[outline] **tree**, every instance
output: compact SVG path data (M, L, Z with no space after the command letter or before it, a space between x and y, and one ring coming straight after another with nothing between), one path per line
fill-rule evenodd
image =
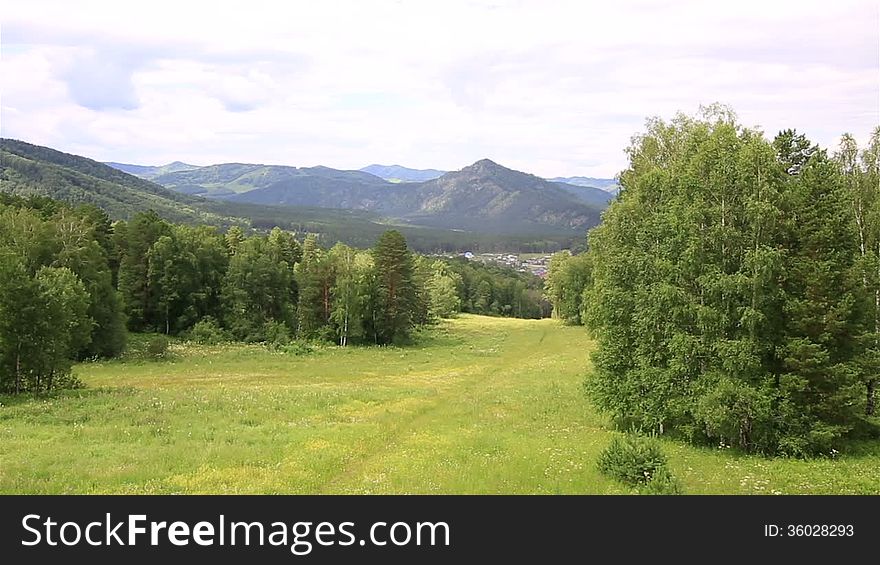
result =
M173 226L170 235L163 235L152 245L148 253L149 292L155 297L157 308L158 329L166 333L178 333L186 330L205 317L218 317L222 311L221 294L222 282L227 268L228 258L224 241L214 228L206 227Z
M414 299L412 307L412 319L413 325L418 326L425 325L433 321L430 314L431 306L431 299L429 285L433 273L430 263L427 258L415 254L412 258L413 271L412 282L414 289Z
M414 312L416 304L416 291L413 281L413 260L403 235L394 229L382 233L373 250L373 258L376 272L377 294L376 305L377 311L375 333L376 341L384 344L406 340L413 325Z
M435 261L431 267L433 273L428 282L428 292L430 300L429 313L430 318L449 318L454 316L461 310L461 300L458 293L458 289L461 284L461 276L449 269L446 264L441 261Z
M25 261L8 250L0 249L0 389L17 394L25 391L46 392L67 380L74 355L90 342L93 320L88 316L89 296L84 285L73 272L66 268L41 267L34 276L27 271Z
M835 158L842 170L844 187L851 211L858 254L855 276L861 284L861 298L858 303L864 314L864 327L857 339L860 350L858 354L858 371L865 385L865 413L872 416L876 410L876 392L878 377L880 373L880 126L874 130L867 148L860 154L855 140L849 133L843 136Z
M545 292L553 307L553 312L555 316L572 325L582 325L581 314L585 288L589 287L590 273L590 260L587 254L573 255L567 251L561 251L552 255L545 283Z
M339 345L346 346L351 338L363 335L363 324L366 313L371 289L369 285L371 272L373 268L372 256L368 253L360 252L342 243L338 243L329 251L329 257L336 275L331 289L332 307L330 318L335 326Z
M227 231L224 237L224 240L226 245L227 251L230 256L236 253L241 243L245 238L241 227L237 225L232 225Z
M129 328L134 331L160 327L162 323L158 316L158 306L156 296L151 292L148 254L152 246L162 236L171 236L171 225L161 219L154 210L137 213L133 219L118 231L118 237L114 238L120 259L118 283L123 299L124 311L127 316Z
M853 339L859 325L850 273L856 256L838 172L813 145L792 131L784 132L771 146L760 133L741 127L730 112L713 106L697 117L678 115L671 121L649 120L646 133L636 136L627 152L631 163L621 175L622 193L603 215L603 224L590 233L591 283L585 294L584 314L598 341L589 388L593 399L621 425L678 434L691 439L734 444L746 450L801 455L826 449L853 426L856 416L851 392L855 367Z
M273 322L282 323L292 328L296 313L295 302L296 297L292 269L284 262L278 262L273 260L269 251L266 238L261 236L252 236L243 241L238 250L229 260L229 266L223 281L222 301L225 306L224 324L236 338L249 341L262 341L265 337L266 323Z
M27 388L26 377L28 373L27 365L28 360L40 355L38 335L41 311L39 303L39 290L35 282L27 271L24 260L10 250L0 247L0 364L0 390L18 394Z
M787 129L782 131L774 138L773 147L776 152L777 159L787 174L794 176L798 175L812 155L818 151L818 145L811 145L810 141L802 134L798 134L794 129Z
M330 320L333 304L332 293L335 277L334 265L325 251L318 247L315 234L309 234L305 239L303 247L302 260L297 269L296 278L299 291L297 306L298 331L301 336L313 337L318 335L321 329L327 325Z
M63 208L55 214L53 221L60 246L49 266L69 268L83 283L89 295L89 316L94 322L90 339L75 355L79 358L98 356L111 357L120 354L124 349L127 337L121 300L113 284L113 274L110 265L110 255L113 251L112 244L112 229L106 216L102 211L93 207L83 207L72 211Z
M38 271L35 279L39 290L39 300L38 304L40 311L38 341L40 354L29 360L33 365L34 390L50 391L56 381L69 375L73 357L91 341L93 320L88 316L89 304L89 295L81 280L68 268L43 267Z

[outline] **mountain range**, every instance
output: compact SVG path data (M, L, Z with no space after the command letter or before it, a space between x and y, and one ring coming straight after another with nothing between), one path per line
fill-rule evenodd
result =
M175 161L166 165L160 166L149 166L110 162L103 163L121 171L140 177L147 180L153 180L157 177L167 173L192 170L200 168L199 166L187 164L179 161Z
M386 166L384 165L373 164L362 168L360 170L374 175L391 182L422 182L432 180L441 176L447 172L434 169L413 169L397 165Z
M180 222L226 223L224 219L202 207L200 200L174 191L90 159L11 139L0 139L0 191L23 196L44 196L76 204L93 204L105 210L113 218L127 218L140 210L152 209L169 220Z
M575 186L599 188L611 192L616 192L619 187L617 180L613 179L586 177L580 176L576 176L572 177L558 177L547 179L553 182L557 182Z
M228 163L201 167L179 162L157 167L116 163L108 164L15 140L1 139L0 144L0 191L24 195L43 195L75 203L93 203L105 209L113 218L127 218L137 211L151 208L170 220L219 224L242 223L298 226L319 224L329 231L337 221L364 226L371 233L388 224L419 231L423 234L458 233L530 237L529 241L577 239L600 221L601 212L615 195L600 189L550 181L483 159L465 168L422 181L392 182L365 171L345 171L322 167L301 167L237 163ZM403 168L376 172L407 176ZM420 171L431 176L440 171Z

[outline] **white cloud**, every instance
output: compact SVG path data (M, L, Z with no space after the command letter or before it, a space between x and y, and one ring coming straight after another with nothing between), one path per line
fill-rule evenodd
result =
M199 163L242 161L356 168L374 162L454 169L484 157L537 174L611 176L626 165L623 149L649 116L695 111L698 105L719 101L733 105L746 125L761 125L767 133L794 126L822 145L834 145L841 132L850 131L863 141L880 119L878 112L878 8L873 1L700 2L641 1L615 2L366 2L152 2L135 9L131 3L33 0L3 5L0 62L2 68L1 133L99 159L155 164L179 159Z

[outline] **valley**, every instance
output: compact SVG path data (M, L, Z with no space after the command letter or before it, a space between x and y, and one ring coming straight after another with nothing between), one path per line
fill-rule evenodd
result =
M593 343L583 328L563 326L556 320L522 320L463 315L424 332L416 346L377 348L323 347L301 355L272 351L259 344L203 346L176 340L167 361L145 360L137 343L119 360L80 363L73 368L87 388L61 392L40 399L0 397L0 493L395 493L579 493L628 493L630 489L600 474L595 465L599 453L617 433L582 393ZM687 493L785 494L880 493L880 452L877 442L853 443L835 458L804 460L743 455L734 450L692 446L672 440L662 440L672 468Z

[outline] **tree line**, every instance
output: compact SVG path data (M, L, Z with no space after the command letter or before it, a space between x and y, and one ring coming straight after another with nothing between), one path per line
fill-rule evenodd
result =
M653 119L627 150L630 166L620 175L621 193L603 217L603 223L589 234L589 249L584 255L555 254L545 288L556 315L568 323L588 325L599 343L592 360L596 371L587 384L592 398L622 426L675 434L693 441L737 446L743 450L799 456L831 451L841 438L864 429L865 417L875 414L877 381L880 371L880 128L875 129L867 147L861 150L851 135L844 135L838 149L831 154L792 129L780 132L771 143L758 131L740 126L730 110L713 106L697 117L680 115L669 122Z
M38 392L72 384L69 371L75 359L118 356L125 348L127 331L152 332L189 337L211 335L230 340L286 342L294 338L331 341L343 346L353 343L387 344L408 342L414 329L461 311L521 317L540 317L542 310L538 283L511 271L492 270L462 262L412 254L403 235L393 230L382 233L372 249L360 250L341 243L323 249L313 233L301 239L277 227L266 233L247 234L237 225L223 233L213 227L172 224L153 211L136 213L131 220L111 222L105 212L94 206L71 207L45 197L25 199L0 193L0 392Z

